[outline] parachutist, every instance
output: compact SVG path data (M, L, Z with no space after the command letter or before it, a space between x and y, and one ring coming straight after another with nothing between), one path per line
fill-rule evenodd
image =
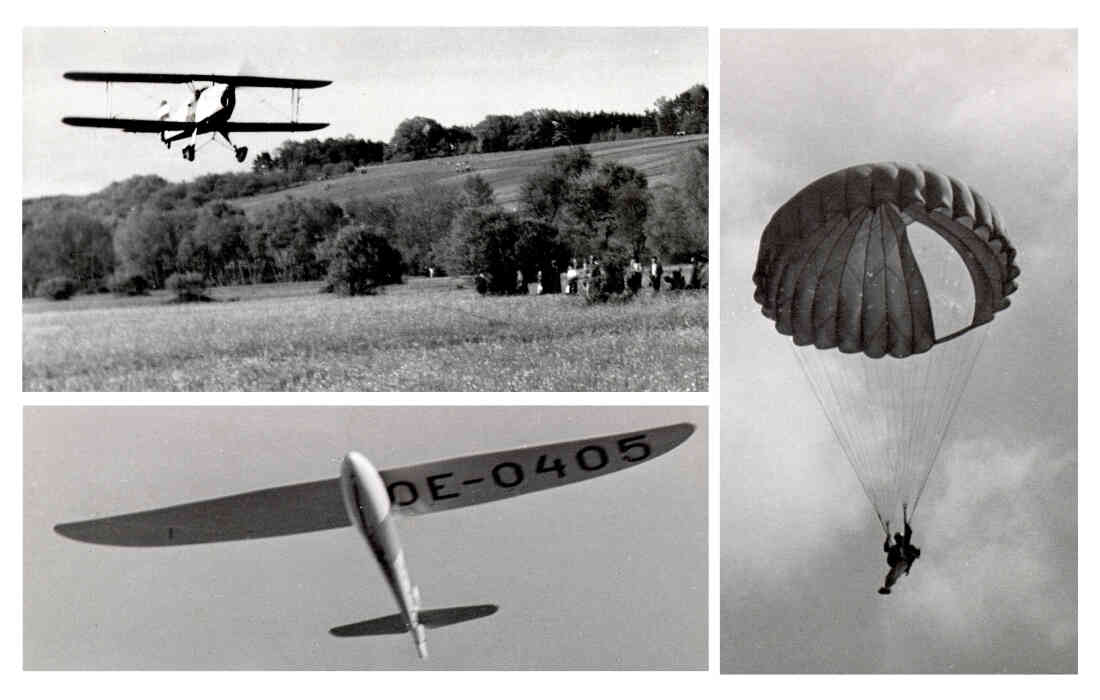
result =
M904 526L904 535L900 533L894 533L894 541L892 545L888 533L884 545L884 550L887 554L887 564L891 567L886 576L884 586L879 589L879 593L885 595L890 594L891 588L903 574L908 575L913 562L920 556L920 549L911 544L912 530L907 520Z

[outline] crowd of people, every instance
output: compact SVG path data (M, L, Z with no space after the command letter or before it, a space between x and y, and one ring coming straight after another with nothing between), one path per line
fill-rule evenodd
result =
M692 257L685 273L684 266L678 266L668 275L664 274L664 267L656 257L651 258L650 265L643 266L637 259L632 259L627 266L614 266L604 263L594 255L580 261L572 259L563 272L552 262L536 272L533 291L521 268L507 273L507 280L499 284L492 273L482 272L474 276L475 289L480 293L527 294L572 294L590 298L612 294L637 294L645 287L655 293L665 290L704 289L708 287L708 265L704 256Z
M658 258L652 257L649 265L644 266L636 259L632 259L624 270L609 270L596 256L591 256L578 265L577 259L572 259L564 274L565 282L564 288L560 290L567 294L578 294L587 296L604 285L608 279L622 280L621 289L617 283L613 283L614 291L624 291L635 295L645 286L657 293L663 286L671 290L694 289L702 289L708 286L706 261L700 257L692 257L687 276L678 268L674 270L671 275L664 275L664 268ZM544 293L540 284L540 293Z

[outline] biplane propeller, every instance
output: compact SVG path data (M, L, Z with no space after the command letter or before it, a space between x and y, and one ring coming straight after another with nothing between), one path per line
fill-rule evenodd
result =
M235 145L229 138L229 133L286 132L314 131L327 127L328 123L298 122L297 117L301 90L324 87L332 82L327 80L297 79L251 76L235 76L212 74L100 72L66 72L63 77L76 81L104 82L108 87L108 110L110 83L166 83L187 85L190 93L187 102L173 109L166 100L162 101L154 119L103 117L64 117L62 121L71 126L117 129L130 133L157 133L167 148L174 142L190 138L191 142L183 148L183 158L192 162L195 158L197 137L204 134L220 135L233 149L237 162L243 162L247 156L247 147ZM292 119L286 122L230 122L235 107L237 88L282 88L291 90Z

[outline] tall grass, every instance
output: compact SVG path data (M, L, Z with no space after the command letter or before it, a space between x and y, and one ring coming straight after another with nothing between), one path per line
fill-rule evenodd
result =
M590 306L569 295L481 298L468 289L454 289L454 281L428 280L375 297L342 298L312 293L312 287L281 288L277 284L243 293L236 302L195 305L166 305L156 298L121 304L73 300L71 308L33 303L25 305L23 380L25 390L106 391L512 391L695 391L707 388L707 305L703 293L644 295L629 303Z

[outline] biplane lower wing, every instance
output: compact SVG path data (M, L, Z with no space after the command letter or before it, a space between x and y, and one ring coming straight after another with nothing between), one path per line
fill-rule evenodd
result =
M401 515L418 515L485 503L586 480L650 461L684 442L695 431L692 424L682 423L619 434L525 447L379 471L394 511ZM350 526L338 478L278 487L141 512L56 525L56 533L79 541L120 546L166 546L263 538Z
M165 83L179 84L197 82L210 82L242 87L306 89L319 88L331 84L331 80L298 79L256 76L238 76L215 74L171 73L96 72L84 72L76 71L63 74L66 79L77 81L108 82Z
M157 133L183 131L190 132L196 129L199 134L214 132L223 133L293 132L315 131L327 127L328 123L294 122L199 122L135 119L83 117L63 117L63 123L73 126L116 129L132 133Z

